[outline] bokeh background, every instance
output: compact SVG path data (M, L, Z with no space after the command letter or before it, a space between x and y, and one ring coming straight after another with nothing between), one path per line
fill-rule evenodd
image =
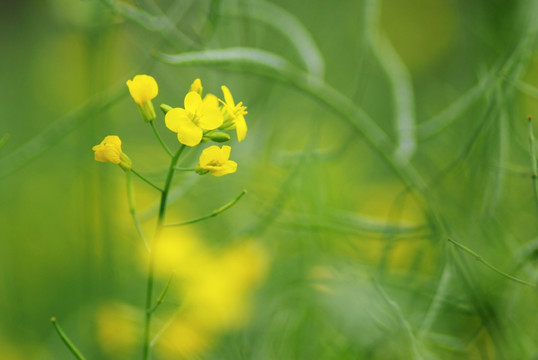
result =
M201 77L205 91L219 95L223 83L248 107L248 136L241 144L232 138L232 159L240 164L236 174L220 178L177 172L167 218L174 222L206 215L248 189L248 193L230 210L209 221L167 231L157 253L157 294L174 272L164 304L155 312L153 359L537 359L538 199L534 186L528 115L538 115L535 0L367 0L357 1L137 0L25 0L0 3L0 325L0 359L70 359L49 320L53 315L88 359L141 359L141 336L148 256L130 218L123 172L116 166L94 162L91 148L109 134L119 135L135 169L162 184L168 160L129 96L125 82L137 74L152 74L160 86L155 102L180 107L193 79ZM135 199L149 237L153 231L158 193L135 178ZM171 149L179 145L159 114L155 123ZM200 148L186 154L181 166L196 165ZM264 67L276 55L294 65ZM234 49L227 60L204 50ZM450 238L473 250L481 260L446 240ZM251 60L239 47L264 51ZM161 53L192 57L164 58Z

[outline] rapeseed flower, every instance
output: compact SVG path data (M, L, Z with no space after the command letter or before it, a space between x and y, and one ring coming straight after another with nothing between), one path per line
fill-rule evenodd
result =
M184 103L185 108L173 108L166 113L165 119L165 123L168 129L176 133L179 142L185 145L192 147L198 145L201 141L205 130L214 130L220 127L223 122L223 117L218 104L218 99L213 95L207 95L203 100L198 92L191 91L185 96Z
M238 140L240 142L245 138L247 131L247 126L244 117L247 113L246 108L241 101L237 104L235 104L233 97L231 93L227 87L223 85L221 88L224 96L225 101L223 103L224 105L222 109L224 117L224 122L223 129L236 129Z
M110 162L119 165L123 170L128 171L131 169L132 162L127 155L122 152L121 145L122 143L119 137L114 135L110 135L105 137L103 141L99 144L92 147L94 154L95 160L101 162Z
M196 172L201 175L208 172L214 176L221 176L235 172L237 168L237 163L229 159L231 148L230 146L225 145L220 148L215 145L213 145L203 151L198 164L196 168Z
M148 75L136 75L133 79L126 82L130 93L135 102L138 106L140 112L145 121L149 122L153 121L156 117L153 105L151 101L154 98L158 95L158 86L154 78Z

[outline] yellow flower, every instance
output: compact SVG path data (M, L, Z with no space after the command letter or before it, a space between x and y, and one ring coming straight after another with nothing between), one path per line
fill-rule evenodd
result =
M158 86L154 78L148 75L136 75L133 79L126 82L132 97L137 104L140 112L144 119L149 122L155 119L156 117L153 105L151 101L154 98L158 95Z
M225 145L220 148L215 145L213 145L203 151L200 157L200 160L197 166L197 172L200 174L204 174L208 172L214 176L221 176L235 172L237 168L237 162L229 160L231 149L231 147Z
M231 93L227 87L223 85L221 88L224 95L225 100L223 109L225 120L225 124L226 128L231 129L235 128L239 142L245 138L247 131L247 126L244 117L247 113L246 108L242 102L235 104ZM230 126L226 126L226 122L230 122Z
M177 133L178 141L185 145L193 147L199 144L203 136L204 130L214 130L221 126L223 121L223 117L218 105L218 99L213 95L208 95L202 100L201 96L196 92L191 91L185 96L184 103L185 108L173 108L166 113L165 122L168 129Z
M119 137L114 135L110 135L105 137L103 141L99 144L92 147L94 154L95 160L101 162L109 162L120 165L123 170L127 171L131 169L131 161L127 155L122 152L121 145L121 141Z

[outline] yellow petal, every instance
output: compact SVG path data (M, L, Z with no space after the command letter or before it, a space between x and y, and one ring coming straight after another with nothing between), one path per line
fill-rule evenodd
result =
M227 160L222 166L216 167L210 170L210 174L217 177L236 172L237 167L237 163L235 161Z
M201 95L203 89L201 81L198 77L197 79L195 79L193 83L192 83L190 87L190 91L195 92Z
M239 115L235 120L234 122L235 124L238 141L241 142L246 136L247 131L247 127L246 122L243 116L244 115Z
M180 123L180 119L185 118L189 119L188 118L188 114L184 109L180 108L173 108L166 113L165 118L165 123L167 128L172 131L177 133L179 129Z
M235 105L234 100L231 94L231 93L227 87L223 85L221 88L225 99L226 105L234 107Z
M218 158L219 158L221 153L221 149L217 146L213 145L203 151L200 157L200 167L204 169L209 169L208 164L214 161Z
M117 136L113 135L109 135L104 138L103 143L104 145L108 145L121 146L122 143L120 138Z
M178 130L177 134L179 142L183 144L191 147L195 146L199 144L203 136L203 130L199 127L194 124L189 118L185 117L179 118Z
M206 104L204 103L201 109L199 116L198 123L200 127L206 130L212 130L216 129L222 125L223 121L223 116L218 106L214 106L210 103Z
M186 110L190 113L196 113L201 106L202 104L202 100L201 96L197 93L191 91L186 95L184 100L185 110Z
M222 147L221 154L221 163L227 162L230 156L231 151L231 147L227 145L223 145Z
M127 80L127 85L130 93L136 103L140 105L155 98L158 94L158 86L154 78L150 76L146 75L136 75L132 80Z

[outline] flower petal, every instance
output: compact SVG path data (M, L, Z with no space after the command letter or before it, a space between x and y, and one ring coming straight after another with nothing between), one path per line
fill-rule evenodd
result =
M179 129L180 125L181 119L185 118L190 121L188 118L188 114L187 113L184 109L180 108L173 108L166 113L165 118L165 123L167 128L172 131L177 133Z
M213 162L219 158L221 153L221 149L218 146L214 145L203 150L201 156L200 154L200 159L199 163L201 168L208 170L209 168L206 166L210 163Z
M204 103L199 114L198 124L202 128L206 130L212 130L216 129L222 125L223 121L223 116L218 106L214 106L211 104L206 104Z
M180 117L179 120L177 136L179 141L183 144L191 147L195 146L199 144L203 136L203 130L192 122L188 117Z
M214 176L221 176L232 173L236 172L238 166L236 162L231 160L227 160L222 166L216 167L210 170L210 174Z
M141 105L145 102L150 101L158 95L158 86L154 78L150 76L146 75L136 75L132 80L127 80L127 85L130 93L136 103Z
M241 142L246 136L247 131L247 127L246 122L243 115L239 115L235 120L234 122L235 124L238 141Z
M229 90L226 86L222 85L221 88L222 91L227 105L233 107L235 106L234 100Z
M196 113L201 106L202 104L202 99L201 97L198 93L191 91L185 96L184 102L185 108L189 113Z

